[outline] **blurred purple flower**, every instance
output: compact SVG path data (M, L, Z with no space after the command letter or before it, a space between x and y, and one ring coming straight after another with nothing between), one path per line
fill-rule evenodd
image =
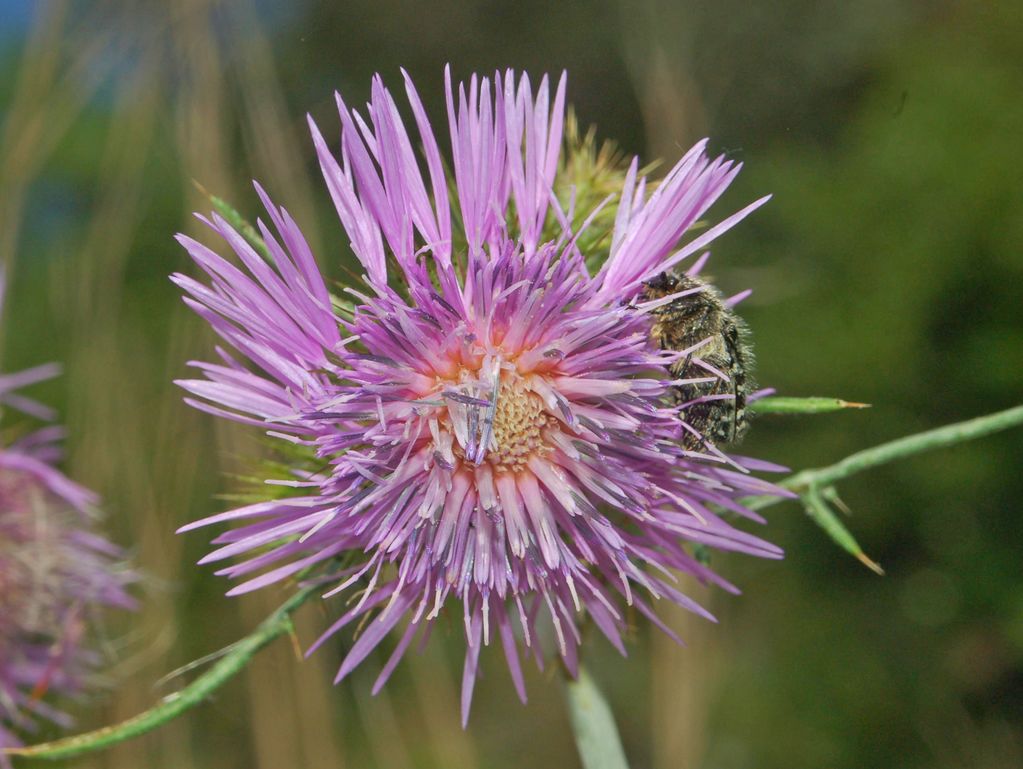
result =
M96 613L106 607L132 608L133 602L124 588L135 578L120 565L121 551L94 531L95 495L68 479L52 465L59 457L60 427L49 426L27 434L0 449L0 748L19 745L18 733L34 732L39 718L66 727L71 719L47 702L50 692L62 697L78 695L88 685L99 656L89 645L89 630ZM51 419L50 409L12 391L56 375L57 367L49 364L11 375L0 375L0 407L11 407L38 418ZM9 765L0 755L0 767Z
M245 360L219 349L221 363L194 363L207 379L181 381L197 409L269 429L272 437L314 450L322 468L287 480L302 496L261 501L183 527L233 523L202 563L245 557L217 573L246 580L229 592L239 594L280 581L347 554L357 564L334 576L331 596L366 580L355 603L312 647L372 612L339 669L337 681L346 676L402 621L402 634L373 691L381 688L417 632L427 633L445 608L460 602L467 642L462 698L463 721L467 716L481 650L496 629L519 695L525 699L518 641L532 647L541 665L537 626L548 626L567 669L577 670L580 614L585 613L622 654L626 603L671 634L652 611L649 595L713 618L675 586L674 569L735 591L685 549L694 544L776 558L781 550L730 525L719 511L761 520L739 501L750 494L783 493L748 473L779 467L725 454L710 445L704 454L682 450L685 426L670 396L669 366L680 353L660 350L650 341L652 303L638 301L644 282L692 256L764 202L759 200L680 247L682 237L729 185L740 166L706 156L703 141L685 155L650 194L633 161L621 189L608 261L590 275L568 224L574 217L552 195L562 139L566 79L551 94L545 77L534 95L528 79L510 73L446 88L455 184L451 184L419 95L406 75L405 88L423 150L425 175L393 98L377 76L365 118L337 99L342 123L340 164L313 122L309 121L323 174L369 290L348 289L347 306L331 297L297 223L256 185L275 231L258 222L273 267L217 214L205 222L229 244L244 271L188 236L178 238L211 281L208 285L181 274L173 276L191 305Z

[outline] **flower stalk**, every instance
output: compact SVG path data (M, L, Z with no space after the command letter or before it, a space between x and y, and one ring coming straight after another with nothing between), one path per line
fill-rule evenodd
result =
M602 693L585 667L580 667L578 678L566 681L566 698L576 744L584 769L628 769L628 764L612 712Z
M312 585L301 589L258 625L254 631L231 646L218 662L192 683L165 697L153 707L134 717L120 723L93 731L29 747L6 749L3 754L29 759L56 760L71 758L104 749L154 730L205 701L220 687L244 669L256 654L278 637L289 634L293 629L291 614L323 589L320 585Z
M834 483L863 471L904 458L970 441L1023 424L1023 404L1006 410L903 437L853 454L834 464L822 468L808 469L795 474L778 485L798 494L807 515L825 531L834 542L880 576L885 573L880 565L866 555L857 541L832 508L833 506L847 512L837 493ZM764 496L744 501L752 509L761 509L780 501L777 497ZM812 401L821 399L786 399Z
M1006 410L903 437L853 454L832 465L823 468L803 470L778 485L801 494L813 488L821 489L832 485L838 481L872 468L914 455L963 443L1023 424L1023 404ZM764 507L777 502L777 498L765 498L757 506Z

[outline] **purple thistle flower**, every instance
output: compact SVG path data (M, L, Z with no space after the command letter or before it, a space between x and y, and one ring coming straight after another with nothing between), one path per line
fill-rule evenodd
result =
M405 83L426 173L391 94L376 76L365 117L338 101L341 123L340 163L311 119L310 125L322 172L369 288L332 301L299 226L256 185L273 225L257 224L271 257L270 265L219 215L203 220L226 241L244 270L189 237L178 237L210 282L174 275L187 301L244 360L220 349L221 363L193 363L207 378L180 382L198 409L270 430L269 435L313 451L321 465L285 481L297 495L250 504L183 527L232 523L202 564L240 558L217 573L243 581L228 594L242 593L323 567L332 595L362 585L354 605L327 630L310 651L365 615L372 615L340 666L338 681L353 671L395 626L404 629L373 690L381 688L418 631L426 635L441 614L460 604L467 643L462 696L463 721L467 718L481 647L499 637L518 693L525 700L519 642L532 649L542 666L537 627L548 624L567 669L577 671L580 617L585 613L623 655L624 606L629 604L671 635L652 609L650 598L662 598L714 619L676 587L673 569L736 591L686 550L694 544L777 559L782 551L726 521L722 512L760 521L740 500L747 495L785 493L749 474L775 465L727 455L711 445L699 453L682 449L685 409L672 403L669 366L682 353L660 350L651 340L652 311L662 303L639 301L644 282L684 261L767 200L759 200L681 246L679 241L735 178L739 165L706 155L701 141L652 190L632 161L618 200L609 256L596 274L590 274L570 224L575 214L553 196L562 138L566 78L551 92L545 77L534 94L527 77L507 72L454 88L446 78L453 186L419 96L406 74ZM346 553L350 560L339 574L331 564Z
M99 656L89 645L89 631L98 612L107 607L131 608L134 604L125 589L135 576L120 566L121 551L94 531L96 495L66 478L53 464L60 456L59 442L64 432L58 426L46 426L0 448L0 748L20 745L17 734L34 731L40 719L68 727L69 717L42 699L51 691L62 697L79 695L91 681ZM0 407L9 406L37 418L52 419L51 409L17 394L14 390L55 376L59 368L47 364L12 375L0 375ZM2 755L0 766L9 766Z

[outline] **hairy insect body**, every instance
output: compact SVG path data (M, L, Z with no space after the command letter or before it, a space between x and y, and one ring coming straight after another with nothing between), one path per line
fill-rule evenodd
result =
M732 443L741 439L748 427L747 400L755 386L752 379L753 356L748 343L748 331L744 322L726 304L717 288L696 277L663 273L646 284L640 300L647 301L694 289L692 293L674 299L655 310L651 336L662 349L682 352L697 347L671 366L671 374L678 380L701 379L706 381L678 384L673 388L676 402L684 405L680 417L697 432L687 434L683 444L686 449L697 450L705 443Z

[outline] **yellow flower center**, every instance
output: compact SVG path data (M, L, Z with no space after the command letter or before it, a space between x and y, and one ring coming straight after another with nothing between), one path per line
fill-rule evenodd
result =
M492 437L488 458L496 471L522 470L532 453L545 451L548 447L541 432L553 418L548 414L540 397L524 388L520 382L501 388L494 417Z

